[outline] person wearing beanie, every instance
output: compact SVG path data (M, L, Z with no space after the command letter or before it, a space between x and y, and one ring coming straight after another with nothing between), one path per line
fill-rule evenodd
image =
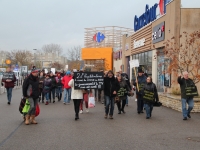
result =
M38 74L39 70L37 70L35 66L34 66L32 70L31 69L31 74L25 79L22 87L23 93L24 98L28 100L30 104L30 108L28 112L25 116L25 124L28 125L29 123L36 124L37 124L36 120L35 119L36 106L38 102L39 98L39 81Z
M63 104L66 104L64 105L69 104L70 104L71 96L71 88L68 84L69 82L72 78L71 72L69 71L67 71L65 76L64 77L63 76L62 83L64 87L64 99Z

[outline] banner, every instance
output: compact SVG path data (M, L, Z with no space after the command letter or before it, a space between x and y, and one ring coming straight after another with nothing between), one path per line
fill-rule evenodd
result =
M74 88L77 89L103 89L104 87L104 73L102 72L74 72Z
M6 79L14 80L14 73L12 72L4 72L3 75L2 79L8 80Z

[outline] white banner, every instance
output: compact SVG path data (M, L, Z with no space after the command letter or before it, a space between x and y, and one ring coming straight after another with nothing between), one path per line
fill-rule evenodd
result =
M129 61L129 63L131 68L134 67L139 67L139 60L137 59L136 59Z

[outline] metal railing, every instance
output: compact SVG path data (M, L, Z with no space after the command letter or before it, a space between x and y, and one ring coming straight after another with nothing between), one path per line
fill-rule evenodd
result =
M23 80L24 82L24 77L22 76L20 76L15 83L15 87L12 89L17 89L22 88ZM0 94L6 93L6 88L4 87L4 83L2 81L2 75L0 75ZM2 83L3 83L3 84L2 85Z

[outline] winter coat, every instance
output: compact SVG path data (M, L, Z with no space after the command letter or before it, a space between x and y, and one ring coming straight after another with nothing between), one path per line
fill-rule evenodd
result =
M186 97L186 89L185 91L186 86L191 86L191 85L195 86L195 85L192 79L188 78L190 79L186 79L184 78L178 77L178 80L177 78L179 85L180 83L181 94L181 98L185 99L192 98L194 97L192 96L188 97L187 95Z
M145 86L147 77L144 75L140 76L137 77L138 82L139 92L137 86L136 85L138 84L134 83L134 86L136 86L136 94L142 96L143 92L144 84Z
M66 75L65 75L62 80L62 83L65 89L67 89L71 88L68 83L69 83L69 82L72 78L71 74L70 76Z
M118 85L117 81L114 76L112 78L106 77L104 77L104 95L107 96L114 97L117 95L112 93L115 91L117 92L119 89L119 83Z
M122 78L122 80L120 81L117 80L117 81L119 88L117 91L117 94L120 98L120 100L123 100L127 98L128 91L130 91L130 89L126 81Z
M39 88L42 89L43 89L43 83L45 79L45 77L43 76L40 77L39 75Z
M8 80L3 78L5 77L2 78L2 82L6 83L5 84L5 88L14 88L16 80L15 74L13 72L13 78L11 82L7 82L6 80Z
M74 79L71 79L68 84L68 86L72 88L71 93L71 99L74 99L72 100L77 99L83 99L83 91L81 90L75 90L74 87Z
M22 89L23 91L23 96L26 97L30 97L34 99L40 98L39 97L39 81L38 77L36 77L31 74L24 80L24 81Z
M55 77L56 83L56 87L62 87L63 86L62 81L62 77L61 76L59 77Z
M153 82L149 83L146 83L144 86L142 91L143 91L142 97L143 96L145 95L145 91L148 91L154 93L154 99L155 100L151 101L146 100L143 98L145 104L154 103L155 101L158 102L159 100L158 94L156 86Z
M43 88L43 92L45 93L49 93L51 91L52 87L52 82L51 78L46 78L44 79Z
M55 76L50 76L51 82L51 86L52 90L54 88L56 88L56 81Z

